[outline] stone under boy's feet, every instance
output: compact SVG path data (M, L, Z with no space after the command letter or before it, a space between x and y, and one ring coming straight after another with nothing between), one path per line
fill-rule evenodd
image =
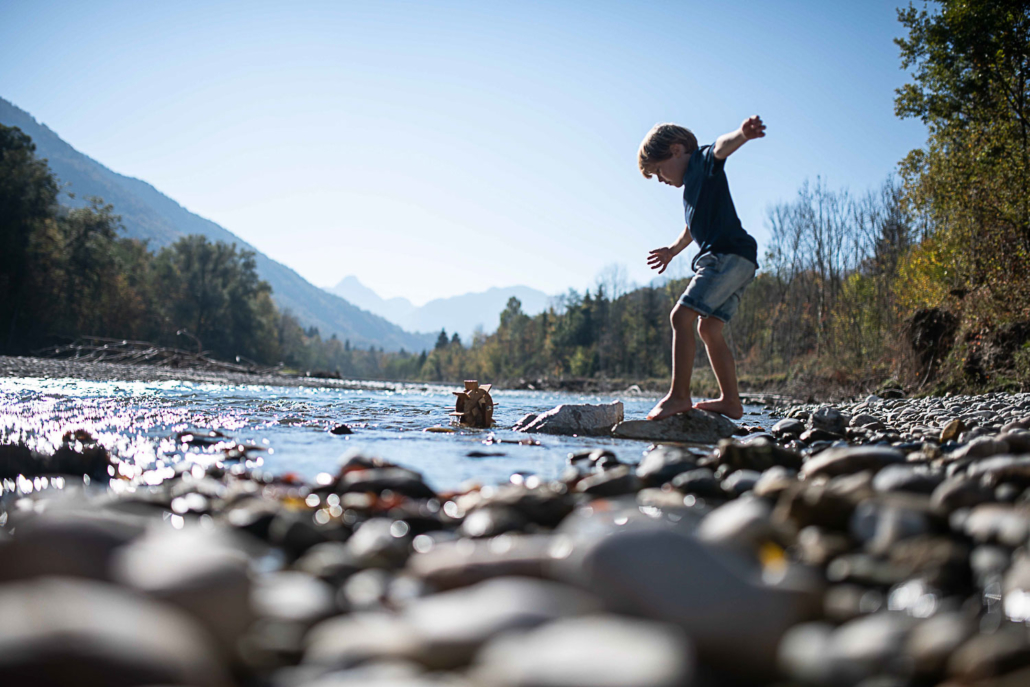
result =
M665 397L660 400L647 416L647 420L660 420L676 414L687 412L694 407L690 398L685 398L672 397L669 393Z
M702 410L718 413L735 420L741 418L743 414L743 409L742 404L739 400L734 402L720 398L712 401L705 401L697 403L695 407Z

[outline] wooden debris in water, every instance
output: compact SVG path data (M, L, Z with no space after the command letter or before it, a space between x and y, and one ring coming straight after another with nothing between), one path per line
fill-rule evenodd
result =
M494 404L489 392L493 385L487 384L480 386L477 380L465 380L464 385L464 390L452 392L456 397L455 411L449 414L462 425L479 428L488 428L492 426L492 420Z

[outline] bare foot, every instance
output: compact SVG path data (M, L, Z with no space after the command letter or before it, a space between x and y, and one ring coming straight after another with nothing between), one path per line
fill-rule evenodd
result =
M743 408L740 401L732 402L720 398L715 400L699 402L695 405L699 409L721 414L732 419L740 419L743 414Z
M670 395L666 395L663 399L660 400L647 416L647 420L658 420L666 418L676 414L686 412L692 409L693 405L690 398L675 398Z

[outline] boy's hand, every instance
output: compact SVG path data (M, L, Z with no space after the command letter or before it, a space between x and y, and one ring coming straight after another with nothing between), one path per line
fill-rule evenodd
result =
M746 140L751 140L765 136L765 131L766 127L758 115L747 118L741 125L740 129Z
M672 249L668 247L664 247L649 251L648 263L651 269L658 269L659 274L663 273L675 255Z

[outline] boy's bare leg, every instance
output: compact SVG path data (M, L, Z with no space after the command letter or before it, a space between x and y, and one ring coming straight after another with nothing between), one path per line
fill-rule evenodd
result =
M647 416L647 420L657 420L690 410L693 406L690 393L690 388L695 351L695 344L692 325L698 316L698 312L677 303L670 316L673 334L672 359L672 381L670 390L666 396L660 400Z
M696 405L697 408L722 414L733 419L740 419L744 413L739 394L734 360L731 352L723 336L723 329L726 324L712 316L698 321L698 331L703 341L720 389L720 397L716 400L700 402Z

